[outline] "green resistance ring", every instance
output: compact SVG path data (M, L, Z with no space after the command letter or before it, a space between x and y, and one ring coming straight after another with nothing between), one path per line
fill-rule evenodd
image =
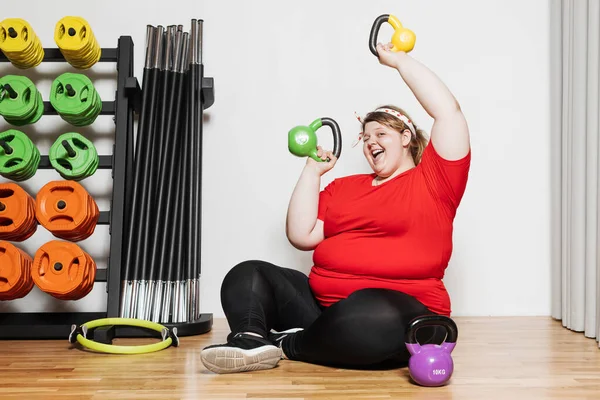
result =
M69 337L69 342L74 343L76 342L85 347L98 352L116 354L141 354L154 352L166 349L172 345L176 347L180 344L177 335L177 329L175 326L172 331L160 324L145 320L130 318L104 318L87 322L79 326L72 325ZM96 342L87 338L87 334L88 330L106 326L113 326L113 325L143 328L149 329L160 333L162 338L161 342L146 345L134 346L122 346L105 344Z

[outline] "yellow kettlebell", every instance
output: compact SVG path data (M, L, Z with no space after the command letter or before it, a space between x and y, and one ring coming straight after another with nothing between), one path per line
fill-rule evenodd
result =
M389 14L383 14L376 18L372 26L369 39L369 44L370 50L377 58L378 55L376 47L378 34L381 27L384 23L388 23L393 27L394 32L390 41L393 45L392 51L396 52L399 51L409 52L414 48L416 40L416 34L411 30L404 27L396 16Z

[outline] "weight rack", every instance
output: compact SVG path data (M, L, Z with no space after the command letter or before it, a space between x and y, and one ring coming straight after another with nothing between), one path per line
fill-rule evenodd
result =
M110 244L107 270L98 269L94 282L107 282L107 306L105 312L24 312L0 313L0 339L68 339L73 325L80 325L94 319L120 317L121 283L121 270L126 228L125 224L130 214L128 207L133 178L134 140L134 123L135 113L139 113L141 108L141 89L138 81L134 74L134 45L131 36L120 36L116 48L103 48L99 62L115 62L117 71L117 88L114 101L103 101L101 115L114 115L113 120L115 124L115 139L112 155L99 155L99 169L111 169L113 182L110 211L101 211L97 225L109 225ZM155 337L156 333L144 330L120 326L109 326L88 331L88 338L101 343L111 343L114 337ZM212 327L212 314L201 314L197 321L169 324L163 324L171 329L177 327L177 336L197 335L210 331ZM42 62L66 62L59 48L44 48L44 57ZM38 169L52 169L48 155L42 155ZM44 115L57 115L49 101L44 101ZM202 89L210 99L213 95L211 82L208 78ZM0 51L0 62L9 62L8 58Z

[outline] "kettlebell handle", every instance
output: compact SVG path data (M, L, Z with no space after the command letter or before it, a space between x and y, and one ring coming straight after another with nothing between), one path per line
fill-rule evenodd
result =
M369 38L369 47L371 52L377 57L379 57L376 47L377 43L378 34L382 24L387 22L393 27L394 33L392 36L391 41L394 45L391 51L395 52L401 50L408 52L413 49L415 37L413 32L407 29L405 29L400 21L396 16L389 14L383 14L376 18L372 26Z
M416 336L417 330L424 327L437 326L443 326L447 332L445 343L456 343L458 335L458 329L456 324L450 317L439 315L425 315L414 318L408 325L407 329L405 342L408 344L418 344Z
M337 122L331 118L327 117L320 118L322 126L328 126L331 128L333 136L333 153L335 157L339 159L341 152L342 146L341 131L339 126Z
M390 14L383 14L376 18L373 24L370 32L369 41L369 46L370 50L375 57L378 57L377 47L377 40L379 31L381 27L384 23L388 22L390 18Z

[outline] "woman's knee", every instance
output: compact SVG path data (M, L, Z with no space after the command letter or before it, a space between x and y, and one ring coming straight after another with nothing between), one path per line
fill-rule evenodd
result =
M250 276L253 274L257 267L257 262L254 260L247 260L239 263L235 265L229 270L225 276L223 284L224 285L229 281L236 280Z
M396 332L398 339L402 339L402 345L404 341L404 335L411 320L416 317L424 315L430 315L434 314L427 307L412 296L401 292L384 289L362 289L349 296L358 305L366 310L372 310L366 320L374 330L381 329L377 327L383 327ZM445 330L440 327L430 326L421 328L416 333L417 339L421 344L434 343L441 344L445 337Z
M229 270L225 276L221 285L221 297L226 296L231 293L235 296L235 292L239 291L241 287L248 285L253 280L258 268L258 262L255 260L247 260L237 264Z
M359 315L364 327L367 332L387 338L389 345L396 348L404 346L404 337L409 323L415 317L431 313L425 306L413 297L401 292L384 289L373 289L369 288L356 291L347 298L347 311L355 315ZM419 329L419 338L430 338L433 332L425 332L433 329Z
M237 296L242 292L250 292L262 294L266 292L270 291L272 278L278 267L268 262L260 260L246 260L235 265L225 276L221 286L221 295L222 299L227 296Z

